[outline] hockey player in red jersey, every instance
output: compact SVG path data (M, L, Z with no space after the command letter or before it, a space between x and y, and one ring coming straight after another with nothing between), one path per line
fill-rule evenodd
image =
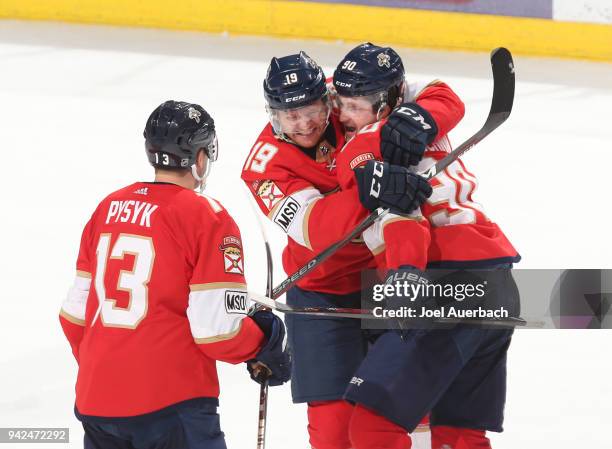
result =
M270 122L260 134L245 161L242 177L264 214L288 235L288 242L283 254L283 263L286 273L293 273L326 246L337 241L356 226L370 212L360 204L356 189L339 192L335 161L339 150L344 144L344 131L335 116L331 115L331 106L323 70L304 52L272 60L263 85ZM372 335L362 330L359 322L348 319L314 319L309 316L286 316L288 340L293 356L292 389L293 402L308 402L308 427L311 445L318 449L349 449L348 424L352 407L342 399L346 386L365 354ZM337 252L287 293L287 303L301 305L358 307L360 302L360 270L374 266L372 255L362 240L356 240ZM399 193L417 202L425 199L419 189Z
M428 84L404 83L404 69L400 58L393 50L364 43L347 54L334 73L334 85L340 120L353 136L357 131L359 138L350 141L337 156L339 182L343 191L361 186L360 197L369 210L386 205L365 190L371 183L372 160L383 160L391 166L387 171L389 180L396 182L404 177L403 167L417 173L424 172L453 149L447 134L463 117L464 107L459 98L442 81L434 81ZM477 185L477 180L459 159L430 181L433 192L420 209L431 227L431 244L428 249L427 262L428 267L459 265L463 268L477 268L493 264L518 262L521 258L498 226L486 216L481 205L471 200ZM400 104L393 111L388 105L388 101L396 101L399 94ZM358 170L356 178L354 170L368 165L370 170ZM397 268L397 260L388 268ZM404 252L408 254L412 251L406 248ZM392 218L388 215L383 223ZM382 102L381 95L387 99Z
M412 432L424 414L431 412L433 449L488 448L485 430L501 431L505 393L505 362L512 331L471 329L459 326L452 330L387 332L377 339L348 387L345 398L356 405L350 423L350 436L353 449L380 447L391 449L409 449L412 443L406 431ZM364 43L347 54L334 73L337 107L341 121L353 136L337 158L339 179L342 190L358 190L361 203L370 210L380 207L393 209L399 195L385 193L390 185L417 184L425 180L409 173L423 171L452 150L446 133L458 122L447 114L439 114L441 104L456 110L459 120L463 114L463 104L444 84L437 82L424 86L404 84L402 59L391 49ZM513 303L516 290L513 280L504 269L521 258L496 224L490 221L471 196L476 186L476 180L458 160L431 182L433 193L425 203L408 217L388 215L363 234L368 246L376 252L386 251L383 261L392 276L409 274L418 280L425 266L452 269L478 268L492 270L491 278L497 281L496 300ZM388 106L399 96L401 105L394 110Z
M217 201L193 191L204 183L211 164L217 157L217 141L213 120L200 105L169 101L156 108L149 118L144 132L146 153L155 170L155 182L137 182L110 194L98 206L83 231L78 259L76 280L62 306L60 321L78 364L75 413L85 428L85 448L183 448L226 449L217 411L219 389L216 360L235 363L257 361L271 369L271 385L281 384L289 379L289 358L282 348L284 329L282 321L271 313L263 311L247 316L249 302L244 278L243 251L239 229L227 211Z

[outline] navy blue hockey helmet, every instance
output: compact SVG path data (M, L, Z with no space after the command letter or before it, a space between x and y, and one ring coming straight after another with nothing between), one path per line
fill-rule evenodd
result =
M365 96L384 91L389 93L388 103L393 107L397 98L401 91L405 73L402 61L399 55L391 47L381 47L368 42L360 45L351 50L338 65L333 76L333 84L336 91L339 95L348 97Z
M211 162L216 161L218 154L218 147L213 118L199 105L185 102L169 100L163 103L153 111L147 121L144 132L146 153L149 161L154 167L165 168L183 168L187 169L194 165L199 151L204 150Z
M325 75L322 69L304 51L299 53L279 58L272 58L263 84L264 94L268 107L272 109L284 110L302 107L322 98L327 92Z

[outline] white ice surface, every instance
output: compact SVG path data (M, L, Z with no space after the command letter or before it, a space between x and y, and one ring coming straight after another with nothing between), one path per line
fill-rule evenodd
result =
M56 314L72 278L81 229L99 200L109 192L137 180L150 180L153 174L144 157L142 130L149 113L163 100L178 99L200 103L213 115L218 128L221 152L210 179L208 192L224 203L240 224L246 247L248 280L253 290L265 291L264 247L238 177L243 161L266 119L260 85L270 58L304 50L326 67L327 74L352 46L347 44L229 37L188 33L0 21L0 286L0 426L50 426L71 428L71 447L81 447L82 430L72 414L76 366L60 328ZM612 103L612 65L516 57L517 88L514 112L508 122L464 158L481 183L476 197L506 232L523 255L523 268L612 268L611 207L612 125L608 116ZM495 448L611 448L608 428L612 410L612 334L608 331L530 331L517 331L510 353L505 433L492 436ZM467 116L450 137L458 144L479 128L488 111L492 86L487 54L429 52L403 49L401 53L410 76L417 79L441 78L450 83L467 104ZM222 425L230 448L255 447L258 387L248 379L243 366L220 365ZM291 404L288 385L270 390L268 449L307 449L305 406ZM275 228L269 230L275 255L276 281L284 276L279 261L284 238Z

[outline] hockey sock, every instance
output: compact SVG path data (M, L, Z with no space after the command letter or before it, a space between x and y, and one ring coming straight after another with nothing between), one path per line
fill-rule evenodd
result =
M490 440L485 436L486 432L483 430L478 430L446 426L432 426L431 430L432 436L432 449L491 449Z
M421 421L416 428L410 435L412 442L412 449L432 449L429 415L426 415Z
M349 423L353 408L351 404L342 400L334 401L321 401L308 403L308 430L312 449L349 449L352 447L349 438Z
M410 449L412 445L410 437L405 429L393 423L384 417L360 405L355 405L349 427L350 438L353 449Z

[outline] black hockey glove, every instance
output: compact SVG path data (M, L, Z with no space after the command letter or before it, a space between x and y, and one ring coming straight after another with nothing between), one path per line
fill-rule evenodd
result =
M281 319L269 311L260 310L254 313L251 317L262 330L267 339L267 342L255 357L247 362L247 368L252 379L260 384L267 378L270 386L276 386L281 385L289 380L291 375L291 358L289 352L283 349L283 342L285 334L285 328ZM257 362L265 366L263 369Z
M359 198L364 207L372 211L379 207L388 208L394 213L409 214L421 205L432 194L432 189L426 179L409 171L406 168L379 161L368 161L365 166L354 170L359 191Z
M404 340L416 329L426 329L434 327L431 319L420 317L423 308L429 309L432 307L431 300L428 296L427 284L429 284L429 280L423 272L412 266L403 266L396 270L389 270L385 279L385 284L391 284L394 288L390 293L385 295L382 305L388 311L393 311L394 318L389 319L386 327L395 330ZM407 311L412 309L412 313Z
M421 160L427 145L431 144L438 134L438 128L433 118L428 111L415 103L403 103L390 114L381 131L381 139L380 148L383 159L391 164L407 167L416 166Z

